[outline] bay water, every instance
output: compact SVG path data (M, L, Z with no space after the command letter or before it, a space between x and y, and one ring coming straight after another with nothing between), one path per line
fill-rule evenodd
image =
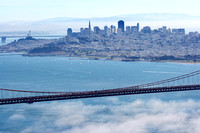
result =
M200 91L191 91L187 92L177 92L169 93L149 94L122 96L95 98L74 100L70 100L47 102L28 104L0 105L0 133L21 132L25 133L28 132L69 132L73 133L84 132L103 132L107 133L114 132L123 132L127 133L134 132L195 132L199 131L200 115ZM200 69L200 64L161 63L149 62L123 62L117 61L91 60L86 58L52 57L27 57L16 54L0 54L0 88L24 90L51 91L83 91L92 90L111 89L121 87L125 87L152 82L169 78L192 72ZM195 122L194 127L189 127Z

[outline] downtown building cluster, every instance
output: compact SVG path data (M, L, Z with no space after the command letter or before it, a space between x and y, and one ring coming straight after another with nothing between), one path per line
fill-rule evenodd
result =
M72 32L71 28L68 29L66 39L65 37L66 43L70 44L70 48L75 46L77 50L76 55L85 56L113 57L121 57L119 58L134 57L144 58L153 57L172 56L178 58L184 58L189 55L194 56L198 55L200 51L200 34L197 32L191 32L187 35L184 28L171 29L164 26L160 28L156 29L151 29L151 27L147 26L140 28L140 24L138 23L134 26L125 26L124 20L120 20L117 27L113 25L109 26L111 27L105 26L102 30L97 26L94 27L93 32L92 30L90 22L88 28L81 28L79 32Z
M80 28L80 32L74 32L73 33L72 28L68 28L67 31L67 36L70 37L76 38L81 37L86 37L90 38L97 35L100 36L105 36L116 35L120 36L136 34L147 34L167 34L176 34L185 35L185 30L184 28L174 29L167 28L166 26L160 27L162 28L154 29L152 30L150 26L147 26L143 27L140 31L140 25L138 22L136 26L125 26L125 22L123 20L119 20L118 22L118 26L111 25L110 27L106 26L104 26L104 29L100 29L99 26L94 26L93 31L92 30L90 21L89 20L89 24L88 28Z

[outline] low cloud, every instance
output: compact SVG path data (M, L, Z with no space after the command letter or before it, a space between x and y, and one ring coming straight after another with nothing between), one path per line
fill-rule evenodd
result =
M131 102L120 101L115 97L109 98L106 100L112 102L112 104L97 105L95 104L87 104L78 100L73 102L58 102L46 103L39 106L35 104L32 108L37 109L42 109L42 119L35 120L31 126L32 127L28 127L21 132L25 133L34 132L48 131L49 133L53 132L82 133L133 133L164 132L185 133L189 133L191 132L196 133L200 132L200 106L199 101L190 100L180 101L164 101L157 99L152 99L148 101L142 100L138 100Z
M8 120L15 121L19 120L23 120L26 119L25 116L24 116L20 114L14 114L8 118Z

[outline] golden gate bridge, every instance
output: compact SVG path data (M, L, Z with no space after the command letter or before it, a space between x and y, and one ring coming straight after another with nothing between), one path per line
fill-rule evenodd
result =
M101 97L113 96L124 95L142 94L155 93L173 92L182 91L187 91L200 90L200 70L189 73L175 77L150 83L132 86L131 87L127 87L111 89L100 90L86 91L65 92L60 92L54 91L56 92L35 91L19 90L0 88L0 105L9 104L26 103L30 103L48 101L60 100L88 98Z

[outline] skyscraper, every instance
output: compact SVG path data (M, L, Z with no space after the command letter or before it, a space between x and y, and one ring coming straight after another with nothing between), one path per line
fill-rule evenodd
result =
M112 33L116 33L116 27L112 25L110 26L111 32Z
M109 30L108 26L104 26L104 35L109 36L110 36L110 28Z
M139 23L137 23L137 32L139 32Z
M118 29L121 29L121 32L124 32L124 22L125 21L122 20L118 21Z
M68 28L67 32L67 36L70 37L72 36L72 29L70 28Z
M130 26L126 26L126 33L129 34L131 33L131 27Z
M138 29L137 26L131 26L131 33L135 33L134 34L138 33Z
M148 26L144 26L146 27L142 27L144 28L140 31L144 33L149 33L150 35L151 31L151 28Z
M94 33L96 34L100 34L100 28L97 26L95 26L94 29Z
M91 25L89 20L89 39L91 36Z
M167 32L167 27L165 26L162 27L162 31L165 35Z

